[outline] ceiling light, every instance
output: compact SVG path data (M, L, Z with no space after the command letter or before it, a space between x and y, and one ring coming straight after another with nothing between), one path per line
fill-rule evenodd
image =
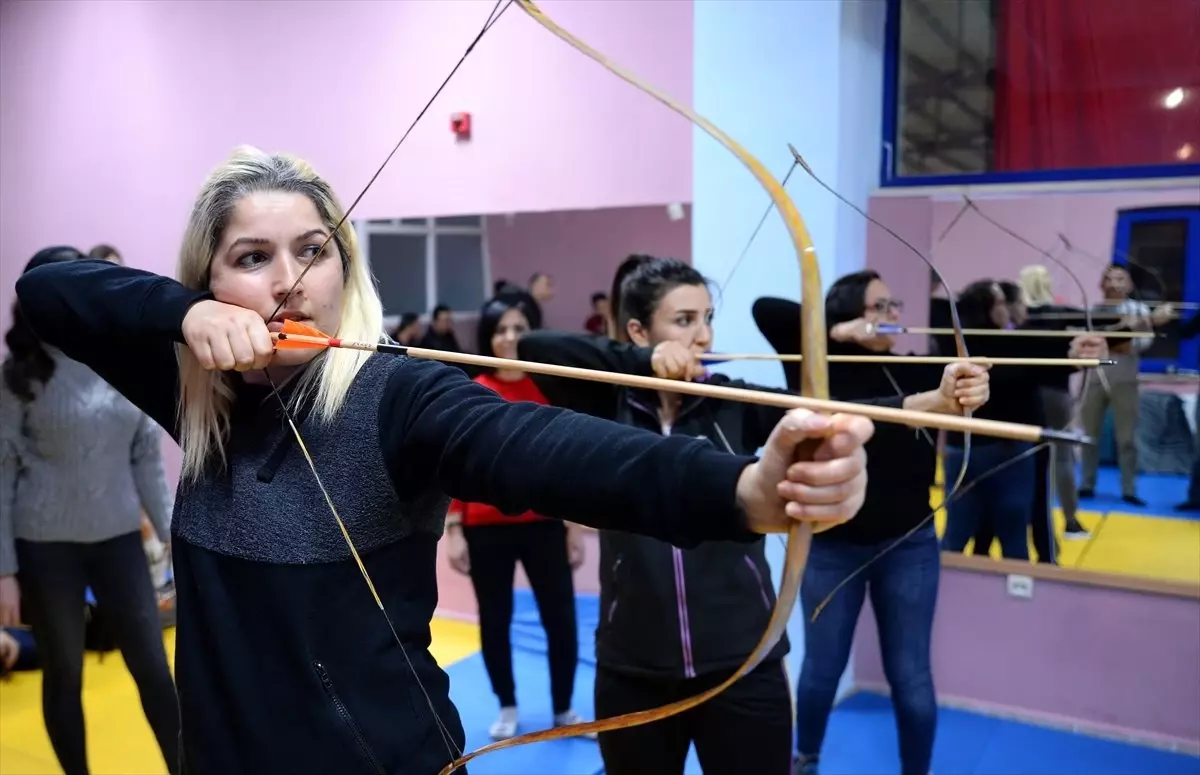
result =
M1186 160L1192 157L1194 153L1194 148L1191 143L1186 143L1177 150L1176 155L1179 160Z
M1177 107L1183 102L1184 96L1184 90L1177 87L1168 94L1164 99L1164 104L1166 108L1173 109Z

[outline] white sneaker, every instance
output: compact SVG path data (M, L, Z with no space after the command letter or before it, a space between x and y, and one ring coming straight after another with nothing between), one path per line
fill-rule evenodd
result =
M562 713L554 715L554 727L561 727L580 723L584 723L584 719L577 714L574 710L570 709ZM593 732L589 732L579 736L594 740L599 736Z
M519 725L517 707L502 707L499 718L489 727L489 737L495 741L510 739L516 736Z

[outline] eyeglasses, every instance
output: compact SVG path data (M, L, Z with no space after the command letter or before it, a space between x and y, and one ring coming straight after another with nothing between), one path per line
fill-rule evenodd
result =
M868 308L874 311L883 314L893 310L899 312L903 311L904 305L903 301L884 298L876 301Z

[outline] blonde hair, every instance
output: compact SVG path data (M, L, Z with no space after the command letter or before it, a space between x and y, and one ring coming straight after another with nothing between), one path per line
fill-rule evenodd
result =
M285 154L267 154L253 147L239 147L231 158L211 173L198 194L187 225L177 267L177 279L189 289L208 290L211 265L225 229L240 199L257 192L280 191L304 195L312 202L327 229L331 232L342 263L344 282L342 309L337 331L329 333L353 341L379 341L383 331L383 311L369 266L361 253L353 226L347 221L335 230L344 212L328 183L304 160ZM214 453L224 466L234 392L230 373L204 370L188 347L177 344L180 386L178 418L183 456L182 476L186 480L198 480ZM315 385L314 419L329 422L339 411L358 372L371 353L345 349L334 356L319 354L305 371L293 400L298 403Z
M1033 307L1054 304L1054 299L1052 288L1051 275L1045 266L1039 265L1030 265L1021 269L1019 275L1019 284L1024 294L1027 306Z

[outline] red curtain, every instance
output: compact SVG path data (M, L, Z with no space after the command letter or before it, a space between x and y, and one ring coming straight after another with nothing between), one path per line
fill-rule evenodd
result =
M1200 163L1200 0L995 0L997 33L993 170L1006 171ZM1171 110L1163 102L1175 88L1184 90L1183 102Z

